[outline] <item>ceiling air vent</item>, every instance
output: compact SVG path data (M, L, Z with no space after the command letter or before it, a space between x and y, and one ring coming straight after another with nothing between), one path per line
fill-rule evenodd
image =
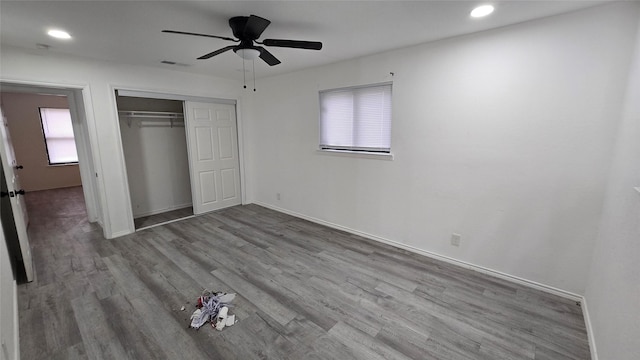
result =
M160 62L163 64L171 65L182 66L191 66L188 64L180 63L172 61L164 60Z

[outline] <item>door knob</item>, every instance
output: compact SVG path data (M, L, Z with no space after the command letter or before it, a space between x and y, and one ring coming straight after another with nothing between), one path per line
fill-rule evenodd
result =
M23 195L25 194L25 190L21 189L19 190L18 190L15 192L17 196L18 195Z
M16 167L15 165L15 169L21 169L25 168L21 165L17 165Z

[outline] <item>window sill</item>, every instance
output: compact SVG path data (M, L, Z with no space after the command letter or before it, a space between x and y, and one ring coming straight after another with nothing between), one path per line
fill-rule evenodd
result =
M342 150L327 150L319 149L315 151L320 154L327 155L348 157L363 158L371 159L388 160L390 161L394 159L394 155L391 153L386 154L384 153L373 153L361 152Z

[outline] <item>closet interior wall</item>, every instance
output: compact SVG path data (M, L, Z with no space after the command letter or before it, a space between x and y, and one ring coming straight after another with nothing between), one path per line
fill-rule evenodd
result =
M192 206L192 199L186 138L184 123L183 101L120 96L116 96L120 122L121 136L127 171L131 201L134 218L158 214ZM165 113L157 116L145 114L141 116L129 116L126 112L150 112ZM171 113L181 115L176 119L171 120L167 115Z

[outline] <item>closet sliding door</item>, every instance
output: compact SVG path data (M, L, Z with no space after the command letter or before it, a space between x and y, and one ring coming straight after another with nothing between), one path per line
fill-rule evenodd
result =
M190 172L194 214L199 214L219 209L241 204L240 179L237 128L235 105L186 101L185 103Z

